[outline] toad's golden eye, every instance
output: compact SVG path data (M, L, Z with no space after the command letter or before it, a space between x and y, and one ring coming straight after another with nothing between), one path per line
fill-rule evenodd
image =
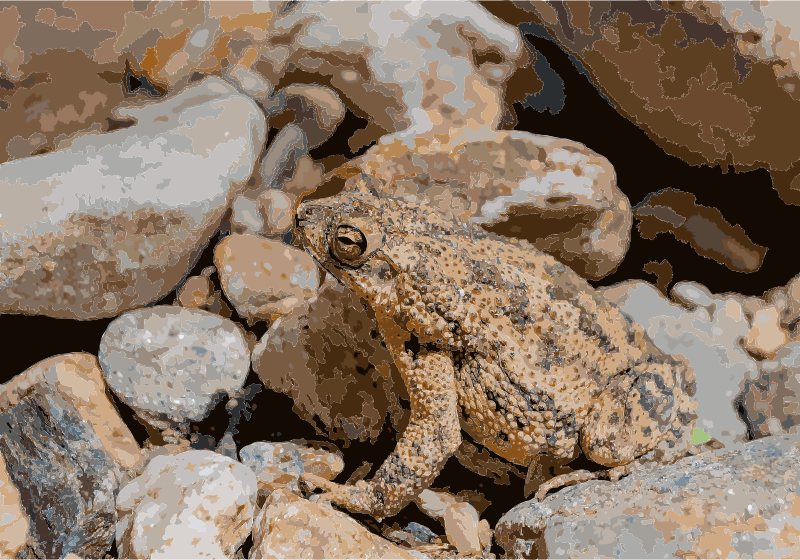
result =
M335 232L332 249L335 257L342 261L349 262L355 261L364 255L367 250L368 244L366 237L358 228L350 225L339 225Z

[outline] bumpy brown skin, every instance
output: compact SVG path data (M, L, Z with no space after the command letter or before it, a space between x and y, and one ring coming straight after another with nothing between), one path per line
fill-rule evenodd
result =
M509 461L541 471L541 462L565 464L582 452L590 459L612 469L603 473L615 479L645 461L672 462L685 455L695 421L694 379L690 369L655 348L641 329L568 268L524 242L497 237L477 228L453 223L426 207L397 200L382 200L365 193L351 193L299 205L296 224L307 250L333 275L356 292L374 309L384 341L395 359L411 398L412 419L394 451L371 480L352 486L337 485L312 476L305 479L329 492L323 497L346 508L381 518L395 514L429 485L461 442L460 429ZM554 479L539 488L539 498L555 487L593 478L598 475L582 471Z

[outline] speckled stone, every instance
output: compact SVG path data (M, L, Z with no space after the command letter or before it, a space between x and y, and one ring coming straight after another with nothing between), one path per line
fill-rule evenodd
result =
M202 419L213 407L221 393L232 393L241 388L249 371L249 349L241 328L229 320L199 309L187 309L174 306L157 306L127 313L118 318L109 325L101 340L99 360L110 388L144 420L162 430L172 424Z

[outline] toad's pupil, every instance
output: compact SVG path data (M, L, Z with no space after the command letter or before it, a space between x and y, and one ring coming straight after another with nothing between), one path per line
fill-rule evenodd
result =
M350 260L358 258L366 252L367 246L366 239L362 232L351 226L341 226L336 230L335 247L335 253L337 257L344 259Z

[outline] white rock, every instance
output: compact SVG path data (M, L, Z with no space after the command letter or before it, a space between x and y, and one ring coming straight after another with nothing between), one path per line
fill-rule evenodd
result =
M422 511L432 518L443 522L445 512L448 506L460 503L460 500L455 496L445 491L435 491L429 488L424 490L415 498L415 502Z
M237 462L207 450L192 450L173 456L168 455L154 458L142 474L121 489L117 499L118 522L116 528L117 547L121 558L232 558L251 530L256 496L256 479L251 470Z

